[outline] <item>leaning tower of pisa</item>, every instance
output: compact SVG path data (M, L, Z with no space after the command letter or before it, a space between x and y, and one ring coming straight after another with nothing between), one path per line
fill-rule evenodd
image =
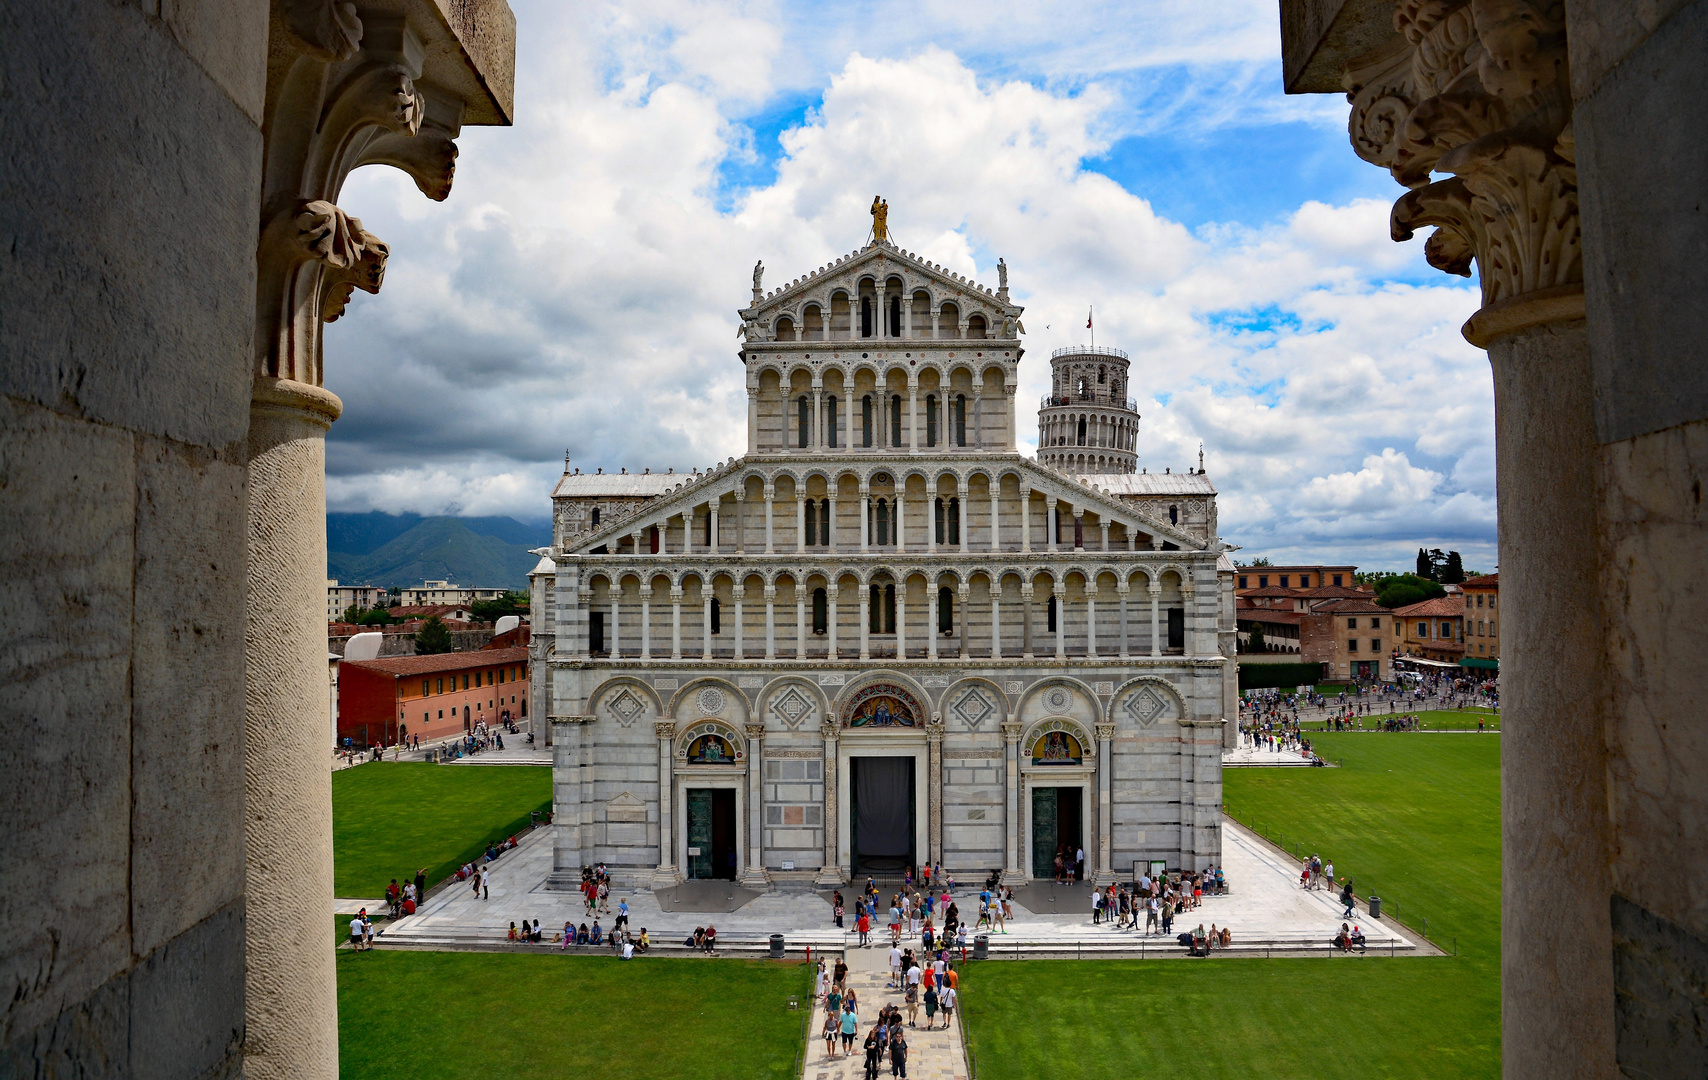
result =
M1140 417L1134 400L1127 397L1129 356L1118 348L1093 346L1071 346L1055 350L1052 355L1052 391L1039 402L1037 458L1043 464L1076 474L1132 473L1136 471L1136 428Z

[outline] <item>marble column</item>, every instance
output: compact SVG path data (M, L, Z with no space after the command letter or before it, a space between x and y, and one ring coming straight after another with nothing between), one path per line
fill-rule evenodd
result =
M895 545L897 554L905 554L905 529L904 496L899 483L894 503L894 525Z
M796 522L796 554L804 554L806 549L805 516L806 501L803 497L799 485L795 490Z
M839 584L832 582L827 584L827 658L833 661L838 659L838 598L840 590Z
M1022 864L1021 844L1023 833L1020 811L1019 789L1020 785L1020 762L1019 755L1022 724L1010 722L1002 724L1001 728L1004 739L1006 800L1005 827L1005 866L1003 874L1005 879L1018 880L1027 876Z
M796 659L805 660L807 653L807 639L808 629L806 609L806 591L800 582L795 583L796 598L797 632Z
M838 856L838 729L834 723L825 722L820 724L820 733L823 744L823 763L822 767L824 796L823 815L824 854L821 868L814 885L830 887L840 885L845 880Z
M916 380L910 380L909 388L908 437L908 449L918 451L918 386Z
M1073 551L1078 552L1084 551L1083 538L1083 510L1073 509L1072 514L1074 523L1073 532Z
M776 589L774 585L765 585L764 590L766 627L765 634L765 657L769 660L776 659L775 626L775 609Z
M860 660L870 660L870 644L869 640L870 620L870 584L859 585L860 591Z
M1107 885L1114 883L1119 877L1111 864L1112 842L1112 742L1115 732L1115 725L1110 723L1095 724L1094 732L1097 742L1097 808L1098 834L1096 846L1096 884Z
M745 514L746 497L744 489L737 489L733 494L736 523L735 528L735 554L740 555L745 555L746 512Z
M937 491L934 478L927 480L926 497L927 509L927 554L937 554L937 532L938 504Z
M964 555L969 551L969 546L967 528L967 495L965 482L957 484L957 496L955 503L956 521L959 551Z
M1046 551L1055 552L1058 546L1060 509L1055 500L1051 499L1047 504L1046 510L1047 542Z
M871 500L869 492L862 483L860 494L860 550L862 554L868 553L870 546L871 518Z
M773 512L774 494L774 488L767 484L762 491L764 507L765 553L769 555L774 554L774 516Z
M650 601L652 594L652 590L649 585L641 588L639 592L640 602L640 658L643 663L651 659L650 644Z
M1153 582L1148 589L1150 600L1150 655L1154 657L1162 655L1161 639L1159 635L1160 602L1161 590L1160 585Z
M1107 552L1110 550L1109 545L1109 537L1110 523L1106 520L1099 522L1100 540L1100 551Z
M710 542L708 547L709 553L716 554L721 552L721 533L719 521L719 508L721 504L721 497L717 497L708 503L709 525L709 532Z
M906 602L907 590L906 579L896 581L896 656L898 660L905 660L907 656L906 631L906 618L907 606Z
M990 498L990 551L996 552L1001 550L1000 543L1000 477L992 479Z
M1066 590L1064 582L1058 580L1052 583L1052 594L1056 603L1056 631L1055 656L1058 660L1065 659Z
M928 748L927 776L928 798L928 832L927 836L928 862L935 864L943 861L943 746L945 726L939 717L927 725L926 732Z
M713 599L711 595L712 586L709 580L702 583L703 597L703 620L702 625L703 653L702 660L713 660L712 607Z
M679 586L673 586L670 591L672 606L672 660L682 660L681 621L681 605L683 597L683 589Z
M1034 658L1034 654L1032 638L1032 610L1034 594L1034 588L1031 582L1023 581L1021 585L1022 631L1022 657L1029 660Z
M926 584L927 598L927 623L926 627L927 649L927 659L934 660L938 659L939 593L939 586L928 580Z
M1020 488L1020 510L1021 552L1031 553L1030 518L1031 492L1029 488L1024 487Z
M610 612L611 616L610 639L610 655L613 659L621 657L620 632L620 613L621 583L614 583L611 591Z
M823 390L821 385L813 385L813 410L814 444L815 449L822 451L828 448L827 443L823 417ZM829 339L828 319L827 315L826 339Z
M953 624L958 641L958 654L960 658L965 659L970 657L968 637L969 622L968 618L970 594L970 584L964 581L960 585L958 590L959 604L960 609L958 618L954 620Z
M902 298L903 338L912 339L914 335L913 329L912 312L913 299L910 294Z
M659 849L658 865L653 874L652 887L656 889L674 886L680 878L674 858L673 813L674 794L673 775L675 721L662 720L654 722L655 736L658 741L658 763Z
M991 589L991 624L992 628L991 647L991 660L1002 659L1001 629L1001 582L993 582Z
M733 657L737 660L744 660L744 606L745 588L738 582L731 591L734 603L734 642Z
M764 867L762 779L764 723L747 723L744 728L748 739L747 770L747 806L750 829L747 866L739 881L742 886L762 890L769 888L770 878Z
M1093 591L1094 585L1088 581L1087 586L1086 613L1087 631L1087 657L1093 659L1097 658L1096 623L1096 603Z
M1130 587L1124 579L1118 587L1119 603L1119 657L1125 659L1129 657L1129 639L1128 602Z

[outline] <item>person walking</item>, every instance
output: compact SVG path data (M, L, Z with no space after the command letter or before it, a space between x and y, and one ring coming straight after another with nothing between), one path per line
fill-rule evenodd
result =
M858 1018L852 1003L845 1001L841 1021L841 1027L842 1049L845 1056L851 1053L854 1040L857 1033Z
M926 987L923 994L924 1007L927 1018L927 1030L933 1029L935 1017L938 1009L939 999L935 985Z
M945 1029L950 1027L955 1007L958 1003L958 991L952 982L939 993L939 1005L944 1017Z
M1101 891L1095 886L1091 898L1092 922L1094 926L1099 924L1101 919L1102 905L1102 896Z
M479 878L479 882L481 897L483 901L489 899L489 871L483 866L480 871Z
M890 1046L891 1068L892 1076L905 1080L907 1076L907 1061L909 1048L904 1033L899 1028L891 1035Z
M836 1043L840 1033L840 1014L827 1006L822 1035L825 1042L827 1060L834 1060L836 1056Z
M1343 918L1350 919L1354 914L1355 896L1352 879L1346 878L1341 892L1340 899L1344 907Z

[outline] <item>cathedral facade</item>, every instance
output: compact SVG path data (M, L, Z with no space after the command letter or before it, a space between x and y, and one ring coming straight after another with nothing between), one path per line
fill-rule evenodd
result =
M730 878L755 887L793 882L831 884L932 861L962 876L1050 877L1058 853L1084 851L1086 876L1105 882L1155 864L1195 870L1220 861L1221 751L1237 714L1232 567L1216 534L1215 489L1201 471L1134 474L1112 439L1108 474L1070 474L1018 454L1015 439L1021 308L1009 300L1006 266L994 291L893 246L881 230L864 248L767 293L757 266L751 303L740 311L748 395L746 455L691 474L565 474L553 492L553 544L534 573L535 715L549 715L555 765L555 886L575 887L582 867L603 862L621 884L665 886L686 878ZM1137 422L1137 413L1096 402L1109 419Z

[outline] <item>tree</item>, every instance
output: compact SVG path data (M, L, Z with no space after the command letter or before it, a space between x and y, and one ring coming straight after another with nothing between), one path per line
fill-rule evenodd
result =
M1272 565L1271 560L1267 557L1254 557L1248 561L1237 564L1249 568L1255 568L1268 567Z
M1435 581L1415 575L1407 574L1388 577L1377 583L1376 603L1387 608L1397 608L1426 600L1445 596L1445 589Z
M386 626L395 621L384 607L376 607L368 609L362 613L358 621L362 626Z
M1433 566L1426 550L1420 546L1417 555L1416 560L1415 577L1434 580Z
M1249 651L1255 653L1265 652L1266 648L1262 623L1254 623L1249 638Z
M353 604L345 609L341 617L341 622L352 624L359 624L362 617L366 611L358 605Z
M477 621L494 622L499 618L509 615L523 616L529 614L530 602L529 594L524 591L508 591L503 596L490 600L476 601L470 606L471 613Z
M1443 584L1458 584L1463 582L1466 577L1461 555L1457 550L1448 551L1439 579Z
M438 616L434 615L430 617L414 637L417 655L426 655L447 653L453 651L452 637L449 630Z

